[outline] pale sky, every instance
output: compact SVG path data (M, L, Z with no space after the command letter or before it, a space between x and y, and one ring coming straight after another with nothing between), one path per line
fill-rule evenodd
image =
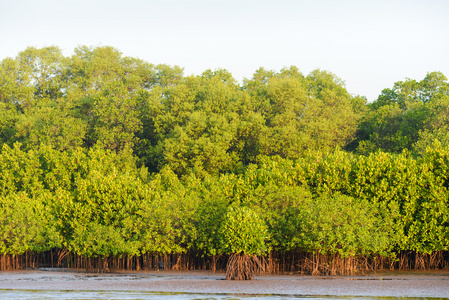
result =
M345 81L350 94L366 96L369 101L375 100L384 88L391 88L395 82L409 78L420 80L430 71L441 71L449 78L449 0L400 1L392 0L299 0L295 1L287 0L229 0L225 1L203 0L146 0L108 1L88 0L67 1L63 0L0 0L0 60L9 57L14 57L29 46L40 47L55 45L61 48L65 55L71 55L77 45L100 46L112 46L118 49L126 56L136 57L154 64L162 63L184 67L185 75L200 74L207 69L225 68L239 81L250 77L260 67L277 71L295 64L305 76L316 68L332 72Z

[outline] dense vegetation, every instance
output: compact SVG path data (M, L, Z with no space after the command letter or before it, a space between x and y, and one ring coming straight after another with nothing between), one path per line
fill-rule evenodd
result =
M368 104L364 97L350 95L341 80L329 72L316 70L305 76L294 66L277 72L260 69L239 85L226 70L206 71L198 76L185 76L179 67L151 64L136 58L126 57L112 47L78 47L71 57L64 57L56 46L40 49L28 48L16 57L1 60L0 68L0 269L36 267L41 262L72 267L107 269L153 269L161 261L169 268L221 268L225 259L241 254L263 264L267 271L293 271L316 274L349 274L358 271L386 268L441 268L449 266L449 85L446 77L438 72L429 73L422 81L408 79L384 90L376 101Z

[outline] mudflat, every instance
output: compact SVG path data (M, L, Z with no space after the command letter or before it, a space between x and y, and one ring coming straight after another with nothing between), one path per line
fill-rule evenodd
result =
M416 297L432 297L449 298L449 272L392 273L358 276L311 276L289 275L273 275L257 276L251 281L226 281L224 273L212 273L205 271L187 271L183 272L171 271L103 273L90 273L71 271L40 270L36 271L24 271L0 272L0 289L49 290L121 291L183 292L188 293L218 293L298 295L365 296Z

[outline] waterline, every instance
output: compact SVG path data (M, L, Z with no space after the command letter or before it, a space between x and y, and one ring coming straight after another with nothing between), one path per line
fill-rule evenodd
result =
M277 300L288 299L319 300L421 300L425 299L438 300L448 300L449 298L404 297L389 297L355 296L317 296L295 295L268 295L246 294L220 294L186 293L160 292L130 291L91 291L69 290L31 290L9 289L0 289L0 298L3 299L56 299L60 300L69 299L109 299L113 300L117 299L134 300L140 299L153 300L157 299L166 300L236 300L240 299L245 300L255 300L260 299L264 300L271 299Z

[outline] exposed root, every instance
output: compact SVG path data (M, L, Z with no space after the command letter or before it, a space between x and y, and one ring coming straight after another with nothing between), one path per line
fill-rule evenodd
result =
M251 256L241 253L237 254L232 254L229 259L227 264L226 271L226 280L252 280L255 273L265 272L267 264L263 257L260 258L255 255Z

